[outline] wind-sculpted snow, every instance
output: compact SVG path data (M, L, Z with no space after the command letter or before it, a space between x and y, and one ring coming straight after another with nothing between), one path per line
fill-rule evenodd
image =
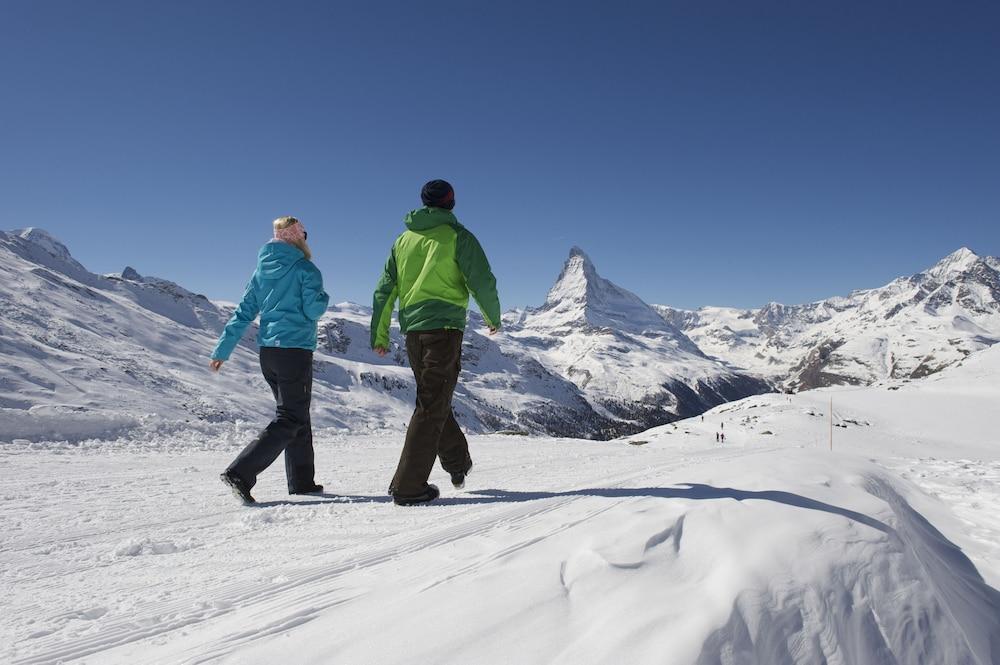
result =
M704 352L798 390L838 384L864 384L887 379L919 378L935 373L1000 340L1000 263L995 257L981 257L963 247L924 272L908 277L902 277L881 288L853 292L849 295L794 307L773 303L754 311L710 306L691 312L656 305L660 315L690 336Z

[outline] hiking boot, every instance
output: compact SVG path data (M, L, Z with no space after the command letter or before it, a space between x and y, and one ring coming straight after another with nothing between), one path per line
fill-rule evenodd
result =
M220 480L230 488L234 496L247 505L257 503L250 493L250 488L246 482L227 471L220 475Z
M423 492L415 495L401 495L397 493L393 493L393 500L396 505L401 506L408 506L431 502L440 496L439 488L432 484L427 484Z
M464 488L466 476L470 473L473 467L473 463L470 461L467 468L463 472L451 473L450 477L454 488L459 490Z
M317 494L322 493L323 489L324 489L323 485L317 484L313 483L315 484L294 490L289 490L289 495L296 495Z

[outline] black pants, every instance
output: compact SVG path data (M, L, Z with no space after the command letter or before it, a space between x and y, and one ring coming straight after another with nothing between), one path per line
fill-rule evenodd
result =
M401 457L390 488L394 493L405 496L419 494L424 490L436 457L440 456L442 467L449 473L466 471L471 461L467 440L454 417L452 409L452 396L459 378L463 332L459 330L434 330L407 333L406 342L408 356L417 386L416 407L409 424Z
M312 382L312 351L302 349L261 347L260 352L260 364L263 375L272 390L276 403L276 415L268 426L240 453L227 470L243 480L252 488L258 475L274 462L278 455L284 452L287 484L290 493L314 485L314 457L310 413Z

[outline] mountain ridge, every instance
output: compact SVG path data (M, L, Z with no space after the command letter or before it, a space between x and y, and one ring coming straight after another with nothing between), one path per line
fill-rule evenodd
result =
M882 287L855 290L847 294L799 305L769 303L757 309L706 307L695 310L682 310L654 304L659 313L691 337L707 353L748 371L756 372L786 388L796 390L840 384L862 384L891 379L920 378L954 364L966 356L1000 341L1000 259L978 255L964 246L916 275L898 277Z

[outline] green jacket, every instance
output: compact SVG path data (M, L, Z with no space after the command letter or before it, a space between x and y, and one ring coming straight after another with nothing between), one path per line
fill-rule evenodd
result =
M482 248L475 236L460 224L452 212L441 208L425 207L408 213L405 218L406 230L396 239L374 293L371 332L371 346L388 348L391 317L397 296L400 303L399 319L402 332L441 329L465 329L469 294L474 297L487 324L499 329L501 313L495 278Z

